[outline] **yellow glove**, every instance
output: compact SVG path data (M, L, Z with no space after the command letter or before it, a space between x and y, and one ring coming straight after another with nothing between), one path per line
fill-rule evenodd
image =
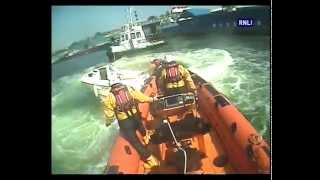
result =
M150 136L148 135L147 135L143 137L143 141L146 146L148 144L150 140Z
M146 146L148 144L151 138L151 135L155 132L148 130L146 130L146 136L143 137L143 141L145 144Z

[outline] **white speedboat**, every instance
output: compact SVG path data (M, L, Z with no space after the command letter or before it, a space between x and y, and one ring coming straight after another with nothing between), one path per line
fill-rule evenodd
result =
M80 81L93 87L94 92L97 97L105 96L109 93L110 87L113 84L117 82L121 82L134 88L139 89L143 86L144 82L144 81L148 76L147 74L136 72L125 70L120 70L116 68L111 64L106 64L108 65L99 66L95 68L91 71L83 76L82 77Z

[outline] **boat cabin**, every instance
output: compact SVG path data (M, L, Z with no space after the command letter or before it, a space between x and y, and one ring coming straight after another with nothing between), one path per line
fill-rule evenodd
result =
M132 25L128 24L122 27L122 31L120 35L120 42L118 46L112 46L112 52L119 52L128 50L146 48L149 44L149 42L155 41L157 38L158 31L158 27L160 24L160 22L153 22L155 23L150 23L142 25Z

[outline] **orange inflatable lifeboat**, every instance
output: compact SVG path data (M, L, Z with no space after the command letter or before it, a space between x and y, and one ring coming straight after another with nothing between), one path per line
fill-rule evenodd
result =
M270 151L269 146L261 137L250 123L224 95L220 93L208 83L196 74L191 72L194 81L197 87L198 97L188 93L164 97L160 97L156 103L150 104L146 103L138 104L144 125L149 130L153 132L150 142L147 146L160 161L160 166L153 169L144 169L143 162L135 149L122 137L121 132L117 138L111 152L105 173L110 174L211 174L266 174L270 173ZM157 89L154 77L150 77L142 90L146 95L151 96L157 95ZM141 139L141 135L137 132L138 135Z

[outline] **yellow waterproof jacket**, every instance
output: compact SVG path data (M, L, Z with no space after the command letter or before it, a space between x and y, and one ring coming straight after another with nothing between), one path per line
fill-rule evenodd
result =
M179 71L182 77L182 80L179 81L174 83L166 83L166 79L165 81L166 75L166 70L167 69L163 68L160 78L160 82L162 83L162 86L166 86L164 87L168 89L182 87L186 85L187 88L192 91L197 89L196 88L195 85L188 70L181 65L178 66L178 71Z
M119 120L126 120L128 117L126 113L124 112L120 112L116 110L116 101L115 96L111 93L109 93L106 97L103 102L104 108L104 113L108 124L110 123L116 118ZM141 92L132 88L128 87L128 90L131 95L136 102L142 102L140 103L147 102L152 102L153 100L153 98L145 95ZM133 114L137 113L137 109L135 108L132 109ZM130 111L127 113L131 116L132 115Z

